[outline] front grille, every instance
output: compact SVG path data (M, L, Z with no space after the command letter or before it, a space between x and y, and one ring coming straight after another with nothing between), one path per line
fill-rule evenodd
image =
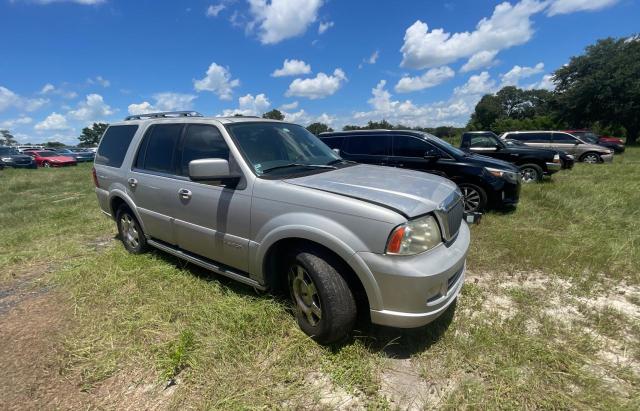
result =
M464 205L463 201L458 201L449 211L447 214L447 219L448 223L449 231L451 238L457 234L463 219L464 215Z
M436 211L436 215L441 226L443 238L445 242L448 242L455 238L461 226L464 215L464 205L461 194L456 191L443 202Z

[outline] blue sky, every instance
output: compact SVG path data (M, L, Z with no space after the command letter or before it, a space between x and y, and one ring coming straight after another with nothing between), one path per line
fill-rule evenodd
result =
M9 128L21 142L61 141L74 144L81 129L95 121L117 121L132 113L167 110L194 109L206 115L241 113L251 115L277 108L286 113L288 120L303 124L321 120L335 127L383 119L412 126L464 125L480 97L509 84L553 89L549 74L599 38L628 36L637 33L640 7L636 0L566 0L456 1L216 0L212 1L106 0L0 0L0 26L4 31L0 45L0 128Z

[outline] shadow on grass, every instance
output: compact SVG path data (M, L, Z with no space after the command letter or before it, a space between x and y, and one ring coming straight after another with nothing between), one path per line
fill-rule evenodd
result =
M331 351L338 352L343 348L352 344L358 340L364 343L369 350L376 353L381 352L389 358L408 358L414 354L428 349L440 339L449 327L453 319L456 306L455 300L442 315L432 323L422 327L411 329L404 329L380 326L371 323L368 313L360 313L354 330L350 337L341 342L330 346ZM250 286L236 281L159 250L153 249L149 251L155 256L174 266L188 270L191 274L204 281L216 281L231 291L242 296L270 299L286 306L292 306L287 295L267 293L259 291ZM293 321L295 321L295 313L292 307L289 311Z

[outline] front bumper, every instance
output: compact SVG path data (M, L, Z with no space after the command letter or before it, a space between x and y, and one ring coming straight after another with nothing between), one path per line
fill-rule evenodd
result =
M559 163L551 162L547 162L546 165L547 172L548 174L552 174L557 172L561 170L562 166L562 164L558 162Z
M463 222L455 241L447 247L442 244L431 250L414 256L393 256L364 252L357 253L370 270L379 290L382 306L370 310L371 321L376 324L401 328L411 328L423 326L438 318L456 298L460 291L464 281L466 256L470 241L470 233L467 224Z
M37 164L35 162L29 163L18 163L10 162L6 162L4 163L5 167L18 168L37 168Z
M603 164L604 163L612 162L613 160L614 154L604 154L600 156L602 160Z

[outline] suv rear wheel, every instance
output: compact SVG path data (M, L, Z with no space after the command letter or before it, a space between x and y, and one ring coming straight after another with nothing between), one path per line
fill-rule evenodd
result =
M478 186L471 184L465 183L463 184L459 184L459 187L462 193L464 202L464 208L465 212L479 212L483 211L486 207L487 203L487 195L485 191Z
M147 242L141 227L139 223L131 211L129 207L123 204L118 209L116 215L116 220L119 234L124 246L130 253L137 254L144 253L147 249Z
M543 171L541 167L535 164L525 164L520 167L521 182L525 183L531 183L540 182L543 177Z
M348 285L339 272L341 264L331 255L321 250L303 249L293 252L287 265L288 284L295 311L298 324L305 333L321 344L330 344L345 339L350 333L356 320L357 310L354 297Z

